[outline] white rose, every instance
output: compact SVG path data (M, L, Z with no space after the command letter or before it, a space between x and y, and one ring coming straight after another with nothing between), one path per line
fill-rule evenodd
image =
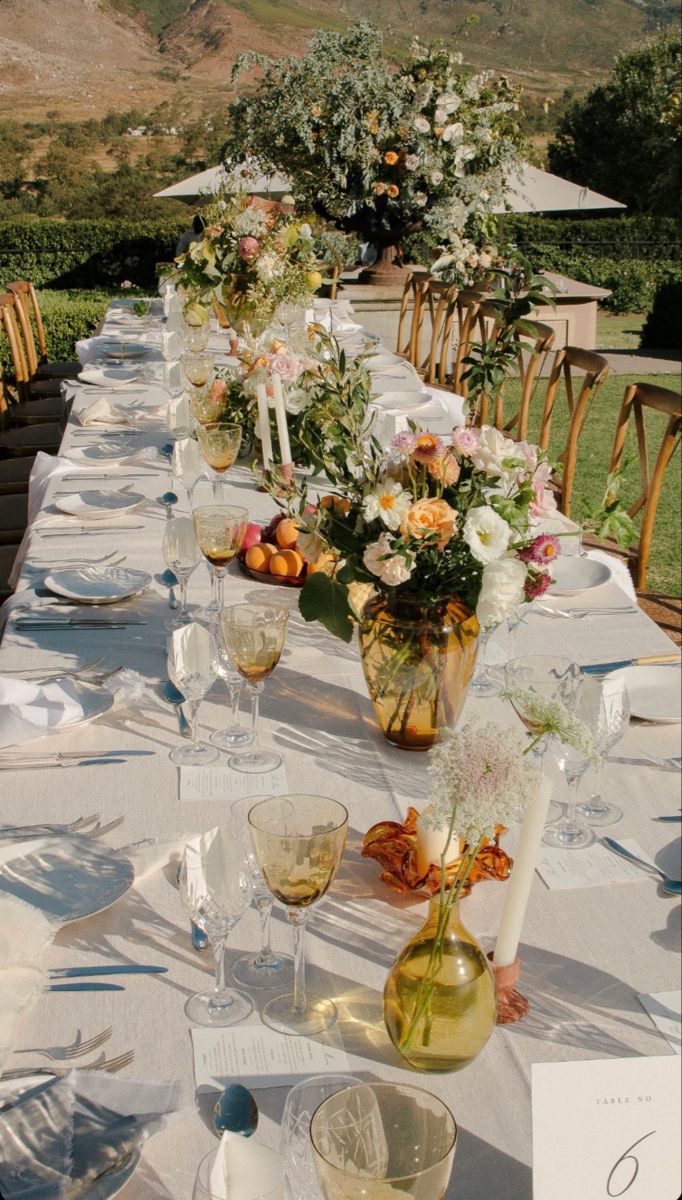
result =
M462 536L469 547L473 556L477 561L487 564L502 557L507 551L511 535L511 527L491 506L480 506L470 510L465 521Z
M419 155L413 153L406 156L404 161L406 169L412 171L416 170L420 164L420 160Z
M464 137L464 128L462 122L456 122L448 125L445 129L443 135L443 141L448 142Z
M517 455L515 443L493 427L485 426L480 431L479 443L472 455L472 460L476 469L484 471L490 475L505 475L503 464L504 459L515 459Z
M444 174L440 170L436 170L431 173L431 181L434 186L438 186L442 182L444 178Z
M504 558L490 563L484 568L481 588L476 611L476 615L480 625L484 628L494 627L512 615L524 598L524 585L527 573L525 565L516 558Z
M416 192L413 198L416 205L420 207L424 207L427 204L428 198L427 194L423 192Z
M429 122L425 117L417 116L414 120L414 126L416 130L422 133L428 133L431 127Z
M434 116L436 121L440 125L444 124L447 119L448 113L444 107L440 107L436 109Z
M411 575L414 562L413 557L394 554L389 534L382 534L378 540L367 547L363 556L363 561L368 570L388 586L397 586L407 581Z

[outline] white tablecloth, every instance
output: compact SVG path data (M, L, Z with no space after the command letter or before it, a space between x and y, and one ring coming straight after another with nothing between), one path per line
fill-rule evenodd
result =
M460 1140L447 1200L531 1200L530 1064L539 1061L671 1053L640 1006L636 994L678 987L680 905L647 877L631 883L551 893L536 875L522 944L522 988L532 1001L529 1017L518 1025L497 1028L482 1055L464 1072L451 1076L408 1076L448 1101L459 1124ZM411 803L421 808L427 794L426 758L392 749L376 730L355 644L347 646L298 617L296 591L262 586L234 568L226 582L226 602L279 603L292 611L285 651L261 701L263 739L283 753L291 790L329 795L348 805L351 831L343 866L330 894L312 914L309 931L309 986L334 997L342 1013L338 1033L360 1068L383 1078L407 1077L383 1030L381 991L393 958L424 917L424 903L392 893L380 882L378 865L359 856L364 831L379 819L402 818ZM69 820L98 810L103 820L125 813L125 824L108 839L113 846L150 838L168 842L226 820L225 802L180 802L178 773L167 754L178 742L175 712L160 704L158 680L165 679L167 593L156 581L148 593L128 606L146 617L148 624L103 632L17 631L9 620L0 651L0 669L83 662L103 654L108 665L133 667L148 680L144 709L125 720L106 718L32 747L67 750L152 749L155 756L129 760L124 767L3 774L3 821ZM184 911L170 871L151 874L111 910L63 929L46 955L50 966L126 960L167 965L167 976L126 978L124 993L42 996L22 1029L22 1045L65 1044L80 1027L85 1038L113 1025L112 1055L134 1047L137 1059L125 1074L153 1079L192 1078L192 1054L184 1001L210 979L211 960L192 951ZM678 754L679 727L633 724L611 757L604 790L625 812L613 835L632 838L674 874L679 827L653 822L654 815L677 809L679 778L643 765L641 754ZM672 645L644 614L563 623L532 612L517 632L514 652L558 651L581 662L669 651ZM133 515L143 529L51 540L32 534L20 586L41 578L41 555L101 555L114 547L127 554L127 565L161 573L164 511L154 500L171 486L171 475L161 470L133 483L151 502ZM139 1169L121 1194L127 1200L190 1199L198 1161L215 1143L210 1128L210 1103L202 1101L201 1112L150 1141ZM494 939L505 894L504 884L480 884L464 905L465 922L483 941ZM255 490L250 469L237 464L229 473L231 499L248 507L251 520L264 521L274 511L270 497ZM275 1144L286 1091L257 1092L263 1139ZM219 683L201 709L200 724L206 735L226 719L226 693ZM258 943L258 915L251 909L230 940L231 956ZM466 712L516 721L503 701L469 699ZM202 564L189 583L191 604L208 599L208 576ZM277 947L290 950L290 929L278 912L272 928ZM609 582L600 590L599 603L622 606L622 591ZM63 476L48 484L42 514L48 513ZM161 430L135 438L135 442L162 445L168 436ZM61 453L87 439L74 435L73 417ZM268 993L255 993L254 1022ZM181 487L178 512L190 511ZM501 653L509 650L505 634L498 634ZM77 388L76 410L89 393ZM513 830L504 843L513 850Z

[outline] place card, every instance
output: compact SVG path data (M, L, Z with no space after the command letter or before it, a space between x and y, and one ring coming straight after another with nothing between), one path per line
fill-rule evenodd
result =
M349 1073L349 1058L344 1050L306 1037L289 1037L263 1026L247 1026L239 1028L217 1029L196 1027L190 1030L193 1045L195 1082L198 1093L222 1089L227 1083L238 1081L243 1085L252 1088L279 1087L290 1086L300 1080L324 1073Z
M285 766L282 762L275 770L263 773L249 774L231 770L228 765L197 767L180 767L180 786L179 797L181 801L231 801L250 796L271 796L288 794L289 788Z
M682 1025L682 992L679 990L639 995L638 998L653 1022L666 1039L677 1055L682 1053L681 1029Z
M627 1200L678 1200L681 1163L679 1136L681 1114L681 1092L679 1062L674 1055L654 1057L532 1064L533 1158L533 1200L576 1200L576 1196L599 1200L625 1196Z
M536 868L549 890L567 890L635 880L649 880L649 884L655 884L653 877L597 842L579 851L559 849L542 844L539 853ZM618 840L624 848L653 865L653 861L635 840L622 838Z

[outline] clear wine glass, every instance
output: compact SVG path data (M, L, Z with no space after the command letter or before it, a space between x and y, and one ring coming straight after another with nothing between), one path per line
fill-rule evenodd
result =
M596 726L593 732L598 761L595 767L598 778L598 791L587 801L577 806L577 814L586 820L589 825L606 826L618 822L623 814L620 808L604 801L601 794L607 752L620 741L629 726L630 714L629 696L623 678L607 677L601 686L601 701Z
M278 754L261 750L258 745L259 703L265 680L273 671L280 659L286 636L289 613L282 609L244 605L237 605L221 610L220 624L226 650L233 664L244 678L252 700L252 723L253 739L251 748L232 757L229 765L236 770L248 773L260 773L274 770L282 761Z
M252 900L259 914L261 926L261 946L257 955L244 955L235 962L232 972L235 981L251 988L271 990L290 986L294 979L293 959L289 956L273 952L271 945L271 916L274 902L272 894L260 870L250 834L248 815L257 798L252 795L231 804L231 827L234 837L240 841L251 875Z
M201 552L212 567L212 599L208 609L202 611L202 619L214 620L223 607L223 581L230 563L234 559L241 548L246 532L248 513L246 508L217 504L194 506L192 514L196 536Z
M348 813L344 806L332 799L311 795L285 795L261 801L252 807L248 817L253 845L260 870L273 895L285 906L287 918L294 927L295 975L293 994L278 995L266 1004L261 1015L264 1023L281 1032L292 1035L313 1036L331 1028L337 1020L337 1009L330 999L308 997L306 992L304 935L306 921L311 907L325 895L335 876L342 858L347 835Z
M185 348L187 352L194 353L199 353L205 350L209 341L210 331L210 322L208 318L200 323L191 323L184 317L182 328L182 335Z
M579 849L590 845L594 839L594 834L578 813L577 801L581 782L590 764L589 748L580 748L553 737L555 759L565 776L568 790L568 802L563 816L545 828L543 839L546 844L563 849ZM598 736L602 703L601 681L585 678L573 696L571 707L572 713L582 721L593 740Z
M173 450L172 464L173 478L184 485L191 503L194 489L205 468L205 463L201 455L198 444L194 438L186 437L175 442Z
M315 1166L310 1138L311 1119L320 1105L331 1096L344 1089L356 1085L358 1080L352 1076L330 1074L304 1080L292 1087L287 1096L281 1126L280 1148L284 1175L284 1200L323 1200Z
M487 660L490 647L490 639L495 627L483 627L480 632L478 650L474 673L472 677L469 690L475 696L480 698L498 695L501 689L501 682L499 674Z
M176 628L185 624L191 620L187 607L187 588L189 579L201 560L202 555L196 539L193 521L187 517L174 517L165 524L162 547L165 564L177 575L181 585L181 601L179 613L168 623L167 628Z
M215 761L219 756L218 750L199 741L197 731L198 710L201 702L214 682L214 670L210 636L208 630L196 622L191 622L172 632L169 640L168 655L168 672L170 680L184 696L190 710L191 744L177 747L168 756L177 765L207 765Z
M206 351L196 353L192 352L182 354L181 360L182 367L187 381L198 389L209 385L215 377L214 355Z
M243 678L231 662L222 637L218 616L217 614L210 624L216 676L225 682L230 702L230 723L226 728L215 731L209 740L220 749L230 752L251 742L253 738L253 729L239 721L239 713L240 699L244 684Z
M537 735L539 728L531 715L529 707L536 699L557 700L570 709L575 692L581 681L580 668L570 659L544 655L524 655L507 661L504 669L505 693L518 717L531 733ZM552 821L561 816L562 808L558 802L552 801L548 809L547 820ZM542 766L547 745L547 738L543 738L533 751Z
M215 964L215 985L213 989L193 995L187 1002L184 1010L189 1019L200 1025L224 1027L239 1023L252 1011L253 1005L248 997L227 987L225 981L225 948L228 937L247 909L250 897L250 877L239 844L221 828L201 837L198 847L190 844L186 847L179 878L179 888L183 903L192 922L206 934L213 952Z
M323 1102L312 1117L310 1133L316 1171L326 1200L353 1200L361 1196L367 1200L379 1200L392 1195L409 1200L444 1200L452 1170L457 1140L457 1126L451 1112L439 1098L421 1089L402 1083L357 1083L353 1087L337 1092Z
M199 425L197 432L198 441L203 458L212 470L214 479L221 480L227 470L232 466L236 459L241 445L242 431L241 426L217 422L211 424ZM214 497L217 501L217 492Z

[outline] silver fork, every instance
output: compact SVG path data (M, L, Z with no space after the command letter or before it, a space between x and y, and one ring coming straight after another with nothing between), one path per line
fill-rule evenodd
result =
M82 673L90 671L104 662L104 656L99 656L98 658L72 671L65 669L47 671L37 667L33 668L13 669L5 671L3 669L2 674L15 674L25 676L29 674L33 675L37 675L41 678L49 678L67 675L77 676Z
M79 1071L84 1070L96 1070L108 1073L115 1073L134 1061L135 1053L132 1049L108 1060L103 1059L78 1067L50 1067L36 1066L11 1069L2 1073L0 1080L20 1079L34 1075L56 1076L61 1077L67 1075L73 1070Z
M80 1030L78 1031L76 1039L69 1045L61 1047L29 1048L17 1050L18 1054L32 1053L41 1054L55 1061L67 1060L79 1057L99 1048L112 1037L113 1030L110 1026L98 1035L84 1041L80 1041Z
M87 831L82 835L89 840L96 840L120 826L126 818L122 815L104 825L96 825L94 829Z
M535 609L548 615L564 618L581 620L591 616L608 616L622 614L634 614L638 610L633 606L621 607L566 610L535 604Z
M53 833L57 835L68 834L82 830L85 826L94 825L96 829L99 825L99 814L94 814L88 817L82 817L68 824L39 824L22 826L4 825L0 826L0 833L8 831L18 831L20 832L38 830Z

